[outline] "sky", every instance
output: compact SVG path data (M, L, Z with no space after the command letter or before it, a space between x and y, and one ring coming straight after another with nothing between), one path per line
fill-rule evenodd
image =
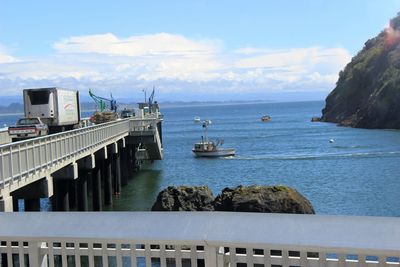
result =
M22 1L0 0L0 96L20 96L23 88L60 87L80 90L84 96L90 87L97 95L108 96L111 92L116 99L133 100L142 99L144 90L156 89L156 98L162 101L253 100L323 100L335 86L339 72L363 46L367 40L379 34L400 10L400 0L342 0L328 1L322 0L274 1L270 0L248 1L205 0L177 1L118 1L87 0L83 1Z

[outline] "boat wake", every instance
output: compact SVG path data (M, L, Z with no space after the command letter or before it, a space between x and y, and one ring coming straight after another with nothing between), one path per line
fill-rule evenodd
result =
M340 158L358 158L391 157L396 157L400 156L400 151L392 151L388 152L367 152L353 153L333 154L311 155L270 155L248 156L242 156L238 155L234 157L228 157L225 159L242 160L326 160Z

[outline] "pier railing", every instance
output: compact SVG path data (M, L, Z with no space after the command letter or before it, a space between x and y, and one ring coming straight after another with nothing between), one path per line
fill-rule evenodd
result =
M8 130L7 128L4 128L0 129L0 145L2 144L6 144L11 142L11 138L9 137Z
M400 246L400 218L302 215L206 212L191 213L187 212L152 212L110 213L5 213L0 215L0 249L2 266L27 266L31 267L48 266L86 266L90 267L99 266L127 267L132 266L176 266L180 267L195 266L225 267L230 266L279 266L283 267L296 266L330 266L366 266L370 267L387 266L399 266Z

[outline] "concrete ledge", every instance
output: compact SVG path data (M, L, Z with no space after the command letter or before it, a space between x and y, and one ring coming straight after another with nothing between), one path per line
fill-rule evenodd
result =
M377 252L398 254L400 250L400 218L378 217L332 216L248 213L212 212L118 212L96 213L0 213L0 238L5 237L23 238L27 240L34 238L52 238L102 240L130 240L165 243L182 242L188 243L205 242L210 245L220 246L236 244L240 247L250 247L265 246L313 251L319 249L340 251Z

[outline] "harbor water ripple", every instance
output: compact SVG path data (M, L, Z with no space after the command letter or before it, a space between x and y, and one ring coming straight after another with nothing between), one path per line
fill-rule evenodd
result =
M150 208L159 190L171 185L208 185L216 195L226 187L257 184L262 185L272 185L283 184L295 188L310 200L318 214L362 215L385 216L400 216L400 130L373 130L342 127L329 123L311 122L311 117L320 115L325 102L314 102L241 104L237 105L164 108L165 120L163 126L163 135L165 154L165 159L148 166L145 178L140 175L138 180L155 179L153 191L148 198L143 198L143 194L125 206L117 209L136 209L134 202L141 203L140 210L146 206ZM191 150L193 143L200 140L202 133L201 126L193 122L195 116L212 120L208 134L212 138L224 138L224 147L236 148L237 155L233 157L214 159L193 157ZM269 122L261 122L260 118L268 113L273 119ZM134 179L130 186L140 191ZM151 171L157 171L153 177ZM331 138L335 143L328 143Z

